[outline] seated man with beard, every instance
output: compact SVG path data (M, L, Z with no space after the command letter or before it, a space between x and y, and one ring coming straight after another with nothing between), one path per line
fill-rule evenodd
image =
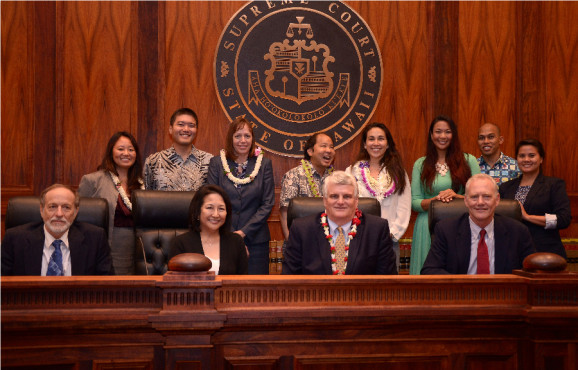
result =
M40 211L43 223L31 223L12 228L7 230L1 248L1 273L4 277L8 275L53 276L92 275L110 275L114 274L107 237L104 229L82 222L74 222L78 212L79 198L73 189L67 186L59 184L54 184L43 191L40 197Z

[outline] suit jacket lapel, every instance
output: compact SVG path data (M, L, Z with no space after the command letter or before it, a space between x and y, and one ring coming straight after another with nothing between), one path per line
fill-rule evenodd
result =
M324 272L322 273L332 275L331 255L331 251L330 250L331 246L329 242L325 236L323 227L319 221L317 227L319 229L316 241L317 247L319 250L319 254L321 257L322 265ZM320 213L319 217L315 220L320 220Z
M84 235L73 225L70 227L68 236L71 264L71 275L84 275L85 266L84 265L84 257L86 250L82 247L84 238Z
M362 237L366 219L363 215L360 219L361 223L357 226L357 230L356 235L351 241L349 247L348 260L346 268L346 274L352 274L353 271L355 271L355 265L360 252L360 247L362 244ZM348 234L344 236L348 239Z
M44 232L44 225L43 223L25 238L26 246L24 246L26 249L26 256L30 256L29 260L25 266L26 275L33 275L40 276L42 269L42 263L44 243L45 239Z
M507 250L510 246L508 231L499 220L499 218L494 217L494 274L507 273L511 273L505 271L507 264L507 259L508 255Z
M469 223L469 216L466 214L461 220L456 235L456 241L459 265L458 268L458 273L467 274L469 266L471 255L471 231Z
M526 197L526 199L524 203L524 207L527 211L528 209L532 209L532 204L543 187L544 179L543 175L539 174L532 185Z

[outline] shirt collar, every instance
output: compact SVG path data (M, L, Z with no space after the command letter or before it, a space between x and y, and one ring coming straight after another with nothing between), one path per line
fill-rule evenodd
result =
M478 237L480 232L482 228L475 223L470 216L469 218L468 216L470 227L472 237L473 236ZM485 227L484 228L488 237L489 238L493 237L494 229L494 218L492 218L492 221Z
M50 248L50 247L56 238L50 234L46 228L46 225L44 225L45 242L44 247L45 249ZM57 238L63 242L62 246L60 247L69 248L69 243L68 238L69 230L68 230L59 238Z
M345 235L347 235L349 232L352 224L351 220L345 224L343 225L338 225L333 221L327 217L327 220L329 227L330 234L336 236L337 232L336 231L339 226L341 226Z

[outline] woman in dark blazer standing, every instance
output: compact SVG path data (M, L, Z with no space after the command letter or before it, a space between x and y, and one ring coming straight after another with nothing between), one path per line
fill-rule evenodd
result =
M211 260L212 266L210 270L220 275L236 275L247 274L247 255L244 243L240 235L230 232L231 216L231 203L227 195L222 188L214 185L205 185L197 190L191 201L189 209L189 219L190 231L175 237L171 242L168 253L168 260L181 253L201 253Z
M522 175L516 179L511 180L502 184L499 189L500 197L507 199L517 199L521 205L523 222L529 229L538 252L551 252L566 258L566 253L560 237L559 230L566 228L570 225L571 219L570 201L567 194L565 181L555 177L549 177L542 174L541 165L545 156L545 152L540 141L533 139L527 139L519 142L516 149L517 159Z
M232 231L242 236L249 252L249 274L269 274L269 249L270 233L267 222L275 202L274 185L274 180L271 160L263 157L263 153L256 149L255 140L250 122L243 118L238 118L230 124L226 139L226 148L220 151L220 155L212 158L210 162L207 182L222 187L231 199L232 207Z

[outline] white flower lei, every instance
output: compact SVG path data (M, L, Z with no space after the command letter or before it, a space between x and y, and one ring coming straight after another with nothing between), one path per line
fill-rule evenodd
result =
M113 173L109 171L109 174L116 188L120 195L123 202L127 207L128 209L132 211L132 203L129 198L124 189L122 186L120 179ZM140 187L142 189L144 189L144 185L143 181L139 179Z
M225 150L221 149L220 152L220 158L223 166L224 172L229 180L238 185L242 185L247 184L253 181L257 175L260 169L263 156L263 152L262 151L258 154L257 159L254 170L248 177L242 178L238 178L233 175L227 162Z

